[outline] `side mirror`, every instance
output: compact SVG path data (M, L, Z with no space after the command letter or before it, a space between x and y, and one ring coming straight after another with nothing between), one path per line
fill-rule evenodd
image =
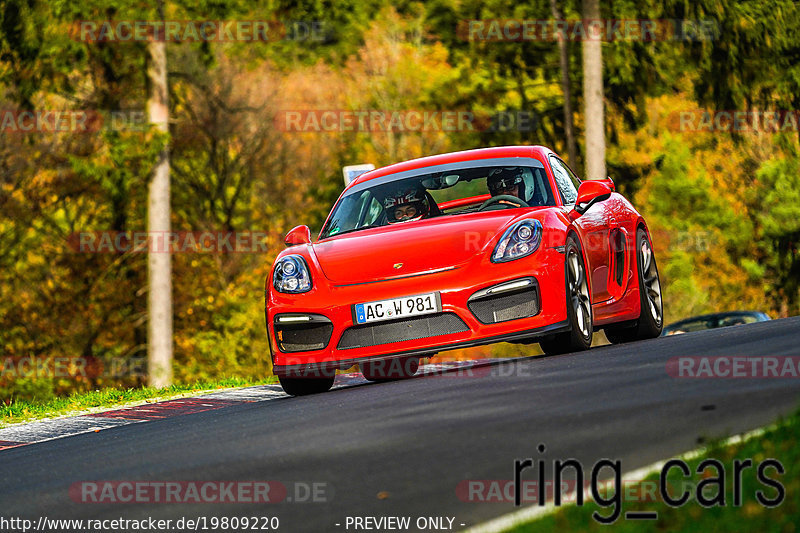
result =
M610 186L611 191L616 191L615 185L611 177L607 177L607 178L598 181L605 183Z
M294 228L288 232L285 238L285 242L286 246L292 246L306 244L311 244L311 239L310 228L305 225L301 225Z
M609 198L613 189L605 180L588 180L582 182L578 190L578 196L576 201L574 210L580 215L584 214L591 206L598 202L603 201Z

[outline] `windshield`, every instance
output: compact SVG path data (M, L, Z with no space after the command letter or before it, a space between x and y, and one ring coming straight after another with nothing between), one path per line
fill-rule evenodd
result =
M375 227L397 224L435 217L458 215L479 211L482 204L494 196L505 195L494 203L484 206L483 210L518 208L528 206L555 206L555 199L542 164L535 159L515 158L500 161L496 164L486 164L495 160L473 161L468 164L463 163L431 167L385 176L359 184L349 191L334 208L327 223L320 234L321 239L344 233ZM513 203L515 199L521 200L524 204Z

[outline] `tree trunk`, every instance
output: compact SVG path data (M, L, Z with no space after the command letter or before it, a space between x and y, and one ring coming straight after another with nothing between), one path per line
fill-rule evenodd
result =
M564 127L568 159L568 163L574 171L577 167L577 159L573 125L573 114L571 104L571 84L569 74L568 40L559 36L558 41L560 60L561 80L562 90L564 97L563 111L564 117ZM550 0L551 10L553 18L556 22L562 21L563 16L558 5L558 0Z
M590 179L601 179L606 177L604 121L603 82L602 53L600 36L593 36L588 33L582 44L584 84L584 104L586 153L585 178ZM600 20L599 0L583 0L583 21Z
M148 378L150 387L165 387L172 383L173 335L172 285L171 280L171 255L168 249L168 235L170 231L170 175L168 146L166 144L160 154L149 186L148 207L148 233L150 237L150 249L148 253ZM150 84L150 96L147 104L149 119L161 132L168 133L168 95L166 57L166 42L154 40L148 44L149 61L148 76ZM163 20L163 2L159 0L158 5L159 17Z

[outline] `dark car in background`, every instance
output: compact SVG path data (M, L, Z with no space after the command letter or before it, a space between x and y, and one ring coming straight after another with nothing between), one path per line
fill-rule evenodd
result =
M733 311L695 316L676 322L664 327L661 337L689 332L765 321L772 319L766 313L758 311Z

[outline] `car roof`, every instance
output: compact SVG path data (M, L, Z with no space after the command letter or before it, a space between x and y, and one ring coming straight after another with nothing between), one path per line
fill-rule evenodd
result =
M446 153L414 159L382 167L362 174L353 180L348 187L390 174L443 164L473 160L509 157L532 157L544 161L550 150L544 146L507 146L477 149Z

